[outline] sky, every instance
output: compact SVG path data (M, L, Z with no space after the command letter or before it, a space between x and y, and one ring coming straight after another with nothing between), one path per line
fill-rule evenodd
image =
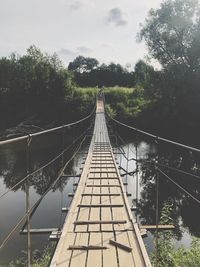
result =
M147 49L144 43L139 43L135 40L140 28L139 24L144 22L150 8L158 8L162 0L0 0L0 57L7 56L13 52L23 55L30 45L35 45L43 51L51 54L56 52L66 65L77 56L80 55L87 57L94 57L101 63L108 63L112 62L121 64L133 68L134 64L140 59L144 58L148 53Z

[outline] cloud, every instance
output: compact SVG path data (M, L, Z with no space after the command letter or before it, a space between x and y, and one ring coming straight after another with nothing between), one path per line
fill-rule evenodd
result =
M107 23L111 23L115 25L116 26L125 26L128 22L127 18L126 18L124 13L123 12L120 8L114 8L110 10L107 18Z
M57 52L59 56L60 56L66 60L73 60L77 55L77 53L72 50L63 48L61 49Z
M72 0L68 2L69 6L72 11L77 11L85 7L87 7L93 5L93 4L92 0Z
M72 11L76 11L80 9L84 6L83 2L82 2L78 0L76 1L74 1L74 2L70 4L70 8Z
M66 48L61 48L61 49L57 51L57 53L63 60L68 62L74 60L78 55L83 54L88 54L94 51L90 48L85 46L81 46L74 49L75 50L71 49L73 50Z
M92 52L93 50L91 48L83 46L81 46L77 48L77 51L81 53L88 54Z

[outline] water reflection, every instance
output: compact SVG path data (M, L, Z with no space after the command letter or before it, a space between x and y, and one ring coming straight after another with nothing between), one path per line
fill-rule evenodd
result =
M70 129L66 132L64 142L61 135L57 136L53 134L47 137L36 138L31 142L30 151L30 172L33 172L53 159L63 151L63 147L65 148L71 145L69 150L57 159L51 164L40 171L29 177L30 193L30 206L34 205L46 191L55 181L64 163L69 160L77 146L77 143L73 144L74 140L87 129L88 125L83 126L75 129L77 130ZM31 227L36 228L51 228L62 227L63 222L66 215L61 212L62 207L68 207L72 198L67 197L69 193L73 193L73 179L67 179L63 177L56 183L50 192L46 195L33 215L31 222ZM27 175L27 164L26 143L20 142L13 145L8 145L0 149L0 195L5 193ZM0 222L1 230L0 243L5 237L25 213L25 193L24 182L2 198L0 202ZM20 256L22 250L26 250L26 236L19 235L20 227L15 232L10 240L6 244L4 248L0 252L0 265L6 264L6 267L10 261L14 260ZM78 154L69 164L65 170L66 174L73 174L80 173L80 169L82 159L82 155ZM32 249L38 249L42 251L45 245L49 243L47 234L41 236L32 236ZM81 151L84 151L86 144L90 140L86 138L85 143L81 146Z
M136 146L137 150L138 158L142 160L141 164L139 164L140 168L139 177L140 175L140 194L138 202L138 209L137 213L142 224L152 225L156 225L156 177L159 177L159 217L160 219L162 207L168 202L172 203L173 212L170 214L171 218L176 226L176 230L174 231L174 235L177 239L181 239L184 233L188 231L193 236L200 237L200 219L199 212L200 204L198 203L182 190L169 180L156 169L155 164L160 164L159 168L174 181L182 187L186 189L191 195L200 200L200 179L179 172L175 170L178 169L188 172L200 177L200 155L199 153L171 145L167 145L156 141L139 137L132 134L121 132L115 128L112 132L113 135L118 136L117 144L113 137L113 145L117 146L121 145L126 153L131 147L131 152L129 152L129 158L136 157ZM136 187L136 182L131 181L136 179L136 175L133 177L128 177L129 185L129 191L131 186ZM119 162L126 170L126 159L121 160L121 155L117 157ZM128 171L133 171L136 167L136 163L132 161L129 165ZM133 194L132 202L135 204L135 194ZM175 169L170 169L164 166L171 166ZM126 139L126 145L121 141ZM119 135L123 138L120 140ZM135 191L135 187L131 190Z
M161 211L165 201L169 199L173 200L173 206L174 210L173 217L174 222L178 225L181 219L183 227L188 227L191 234L196 236L200 236L200 229L199 225L200 221L200 217L197 216L200 204L197 203L188 195L170 181L163 175L158 173L154 166L144 165L141 168L141 182L143 186L143 189L141 193L140 206L140 215L144 222L155 224L155 201L156 197L155 178L157 174L159 178L159 211ZM170 148L163 145L157 145L157 149L155 153L151 153L147 154L147 160L180 169L200 176L200 171L198 167L199 163L199 155L185 150ZM160 167L167 175L184 188L192 195L198 199L200 191L200 180L179 172Z

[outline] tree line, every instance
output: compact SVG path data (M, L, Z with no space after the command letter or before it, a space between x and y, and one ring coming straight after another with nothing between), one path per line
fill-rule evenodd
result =
M57 55L49 55L34 46L30 47L25 55L21 56L13 54L9 57L0 58L0 129L5 128L30 117L41 118L46 121L59 123L65 119L73 119L77 116L87 112L91 106L89 103L94 100L94 94L90 94L83 98L84 91L76 92L75 87L97 87L108 86L135 87L134 94L128 97L130 105L135 105L129 109L127 103L119 104L119 98L116 94L109 91L110 100L117 108L115 113L128 112L130 122L133 115L138 117L140 121L162 123L166 121L170 121L198 128L200 109L200 92L199 88L200 80L200 9L198 0L164 0L158 9L151 9L140 30L138 38L145 41L149 51L149 56L160 63L161 69L156 71L151 64L143 60L139 60L134 67L134 71L130 71L118 64L113 63L107 64L100 64L97 59L79 56L69 63L68 68L64 67ZM134 98L134 101L130 102L130 97ZM88 109L84 108L87 101ZM81 99L86 99L84 105ZM139 103L139 110L136 104ZM73 117L71 114L73 109Z
M62 104L66 96L71 93L71 79L70 74L63 66L57 55L51 55L43 54L38 48L31 46L25 55L20 56L13 54L8 58L4 57L0 59L0 112L1 128L5 128L22 121L34 115L37 115L43 117L47 115L53 119L55 119L55 113L61 112Z
M125 68L119 64L111 63L107 65L105 64L100 64L97 59L87 57L77 56L74 61L70 62L68 68L74 75L74 79L77 85L83 87L94 87L96 86L100 87L105 86L105 87L114 86L118 86L131 87L135 86L134 71L129 71Z

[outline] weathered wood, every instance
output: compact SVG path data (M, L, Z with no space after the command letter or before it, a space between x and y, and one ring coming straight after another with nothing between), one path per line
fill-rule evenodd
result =
M98 250L107 249L107 247L105 246L101 246L89 245L85 246L87 245L78 245L80 246L72 245L74 246L69 246L68 250Z
M72 250L72 254L70 267L85 267L85 263L87 256L87 250L81 250L81 252L78 250ZM87 247L88 244L89 234L87 233L77 233L76 240L74 246L82 246L84 243Z
M155 225L140 225L139 228L141 229L152 230L156 230L158 228L160 230L170 230L175 229L175 226L173 225L158 225L158 227Z
M131 252L132 250L132 248L121 243L117 242L113 240L109 240L109 242L110 244L122 249L123 250L128 251L126 252Z
M114 220L108 221L110 220L106 220L104 221L101 220L97 221L75 221L74 224L77 225L81 225L96 224L123 224L127 222L126 220Z
M109 138L104 115L104 106L102 100L98 100L94 132L79 183L75 182L77 186L75 193L68 194L74 196L66 218L58 244L51 262L50 267L109 267L150 267L151 265L142 240L140 231L147 231L143 229L139 229L134 219L130 209L127 196L132 195L126 192L116 164ZM59 238L54 232L54 237ZM67 209L62 210L67 212Z
M117 177L88 177L89 180L101 179L102 181L102 179L109 180L113 180L114 179L119 180L119 178Z
M132 206L131 209L131 211L136 211L137 209L137 207L136 206Z
M82 194L82 196L92 196L90 195L99 196L103 196L101 197L106 196L120 196L120 193L94 193L88 194L90 193L84 193L86 194Z
M33 234L47 234L60 230L57 228L39 228L37 229L30 229L30 233ZM25 230L21 230L20 233L22 235L27 234L27 229L23 229Z
M147 230L145 229L140 229L140 233L142 237L147 237Z
M62 212L68 212L69 210L69 208L67 207L63 207L62 210Z
M88 184L85 186L90 187L120 187L120 185L109 185L111 184L105 185L92 185Z
M59 240L61 235L61 231L57 230L54 231L53 230L49 237L50 242L51 241L55 241Z
M124 205L122 204L88 204L90 205L79 204L78 207L83 208L88 207L95 208L108 207L112 208L119 207L124 207Z

